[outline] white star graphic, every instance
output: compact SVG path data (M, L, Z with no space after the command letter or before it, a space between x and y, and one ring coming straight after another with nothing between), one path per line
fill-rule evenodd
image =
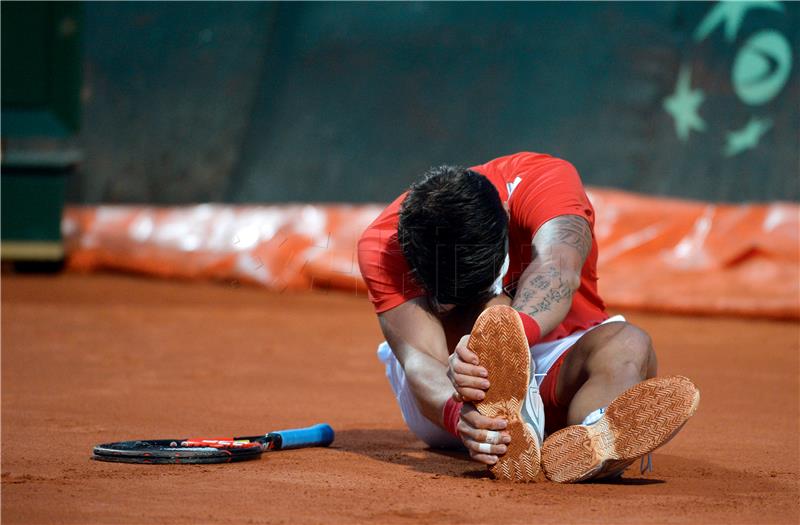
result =
M691 90L691 73L688 66L682 66L675 87L675 92L664 100L663 107L674 118L677 137L684 141L688 139L691 130L705 131L705 121L698 115L698 109L706 97L701 89Z
M726 147L724 153L726 157L731 157L750 149L755 148L759 143L761 138L772 126L772 119L760 119L753 117L749 121L744 127L739 130L728 132Z
M769 0L763 0L761 1L722 1L712 8L697 28L694 34L694 41L699 42L706 38L719 24L724 23L724 27L725 37L728 42L733 42L745 16L750 9L755 9L760 8L778 11L783 11L784 9L780 2Z

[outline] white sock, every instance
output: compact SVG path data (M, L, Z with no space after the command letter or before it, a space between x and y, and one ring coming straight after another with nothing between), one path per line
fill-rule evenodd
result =
M585 426L591 425L597 422L601 418L605 411L606 407L602 407L587 415L584 419L581 424Z

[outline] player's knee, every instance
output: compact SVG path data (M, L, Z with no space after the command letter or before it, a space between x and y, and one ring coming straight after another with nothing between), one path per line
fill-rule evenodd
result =
M590 373L598 373L616 377L620 376L643 379L647 376L654 360L654 356L652 342L648 334L634 325L624 323L610 338L605 340L603 346L593 349L589 362Z
M586 345L578 345L571 353L575 352L574 359L579 359L583 364L583 369L587 376L601 375L618 379L638 381L655 375L656 360L651 339L648 334L639 328L626 322L615 322L598 328L589 333L596 336Z
M615 362L616 368L620 368L629 369L630 372L637 372L644 378L654 354L652 340L648 334L636 326L626 323L623 329L618 332L615 337L616 357Z
M634 325L626 323L624 329L617 335L623 339L622 344L627 351L641 359L646 359L653 350L652 340L646 332Z

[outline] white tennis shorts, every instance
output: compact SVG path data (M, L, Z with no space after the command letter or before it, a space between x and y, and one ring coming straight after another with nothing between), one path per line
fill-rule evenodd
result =
M388 343L384 342L378 346L377 353L378 358L385 366L386 374L396 398L404 420L409 429L420 439L432 448L457 448L462 446L462 441L429 420L421 413L414 396L407 382L403 368L397 360ZM577 332L558 340L537 344L531 347L531 355L535 362L537 375L536 380L540 386L545 377L541 374L547 374L554 363L586 333L601 325L597 325L586 330ZM621 315L616 315L606 320L601 324L613 322L624 322L625 318Z

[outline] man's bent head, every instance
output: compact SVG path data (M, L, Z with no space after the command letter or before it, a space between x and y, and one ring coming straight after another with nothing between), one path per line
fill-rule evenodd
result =
M506 257L508 217L497 190L486 177L464 168L449 166L441 166L428 171L423 178L412 185L401 207L398 230L398 234L403 253L418 283L424 288L435 305L474 305L485 302L496 294L493 287Z

